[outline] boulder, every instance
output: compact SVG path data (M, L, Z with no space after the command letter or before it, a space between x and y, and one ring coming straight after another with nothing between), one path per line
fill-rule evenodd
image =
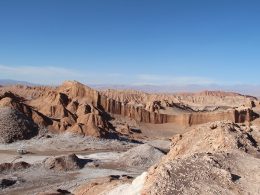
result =
M80 159L74 154L69 154L71 155L53 157L50 157L44 160L43 163L44 167L48 169L59 171L71 171L80 169L84 167L88 160Z
M17 171L26 169L31 167L31 164L28 163L23 161L18 161L20 162L12 163L1 163L0 166L0 173L3 173L11 171Z
M17 182L17 179L13 178L0 178L0 188L2 188L3 189L13 185Z

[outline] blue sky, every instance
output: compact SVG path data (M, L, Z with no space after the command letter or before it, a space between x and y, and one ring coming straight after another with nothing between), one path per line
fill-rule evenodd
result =
M11 0L1 0L0 5L0 78L22 80L38 83L56 84L66 80L74 79L85 83L104 84L208 84L214 83L227 85L238 84L260 84L260 0L139 0Z

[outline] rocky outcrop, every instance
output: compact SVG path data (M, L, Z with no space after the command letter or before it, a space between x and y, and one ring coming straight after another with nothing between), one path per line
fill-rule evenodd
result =
M97 107L98 96L98 92L83 85L77 82L65 82L63 85L55 89L50 88L39 94L35 95L33 99L25 99L11 92L5 92L0 97L0 106L10 107L21 112L40 126L45 127L54 132L60 132L69 131L75 133L80 133L80 134L98 137L108 137L110 126L107 114L102 110Z
M17 182L17 178L0 178L0 188L3 189L13 185Z
M194 100L189 101L203 104L203 102L209 101L204 97L211 98L219 99L220 103L225 99L230 99L230 102L235 102L232 100L240 100L239 103L244 104L250 104L248 108L244 107L244 109L231 108L227 110L210 112L195 112L194 110L182 103L178 103L184 96L177 95L175 96L149 96L149 94L143 93L144 94L136 93L133 95L133 99L130 98L132 93L128 96L123 92L118 92L118 97L115 90L111 90L103 93L105 95L100 95L99 99L99 103L104 110L110 113L125 116L134 119L139 122L159 124L164 123L175 123L179 125L188 126L221 120L229 120L240 123L253 120L255 115L254 115L253 111L249 108L252 107L251 102L254 98L233 93L215 92L205 92L197 94L186 94L190 97L194 96ZM160 113L160 109L168 106L173 106L182 109L188 110L188 113L172 114L164 114ZM123 101L122 97L126 97L125 101ZM159 98L151 102L155 97ZM200 101L196 100L197 97ZM138 99L138 95L141 96ZM116 99L108 98L112 97ZM171 102L175 101L176 103ZM175 97L171 98L168 97Z
M43 163L44 167L48 169L59 171L68 171L75 170L83 168L87 161L88 160L83 159L79 159L75 154L69 154L71 155L64 156L50 157L44 160Z
M37 124L40 126L45 126L52 125L52 123L53 123L51 119L39 112L32 107L26 104L25 99L9 91L7 92L6 92L2 95L0 95L0 107L9 107L15 110L18 110L32 120Z
M256 97L242 95L237 93L218 91L206 91L198 93L187 93L165 94L160 94L162 93L154 94L144 93L139 91L129 90L107 90L105 91L101 91L102 95L104 95L111 99L113 99L117 101L122 102L126 101L128 103L137 105L138 104L143 104L144 106L152 102L156 101L160 101L162 105L170 104L175 103L185 105L196 110L202 110L200 109L206 106L215 107L226 107L233 108L243 106L252 107L254 102L258 102Z
M235 122L244 122L253 120L255 116L250 107L241 109L233 108L224 108L218 109L218 106L227 105L226 101L232 105L236 105L247 104L248 101L254 101L254 98L231 93L213 92L207 92L199 94L179 94L177 95L149 94L138 92L118 92L114 91L104 92L99 92L75 81L66 81L61 86L55 87L27 87L23 86L9 87L4 87L0 89L0 107L6 106L18 110L29 118L40 127L46 127L50 130L56 132L63 132L67 131L80 134L98 137L109 137L114 129L109 121L111 119L110 115L114 116L119 115L133 119L138 122L158 124L167 123L172 123L183 126L188 126L221 120L229 120ZM170 113L174 109L178 109L178 113ZM216 106L211 106L217 102ZM12 92L6 90L12 90Z
M31 167L31 164L28 163L23 161L19 161L21 162L11 163L4 163L0 164L0 173L5 173L10 171L14 171L23 170Z
M135 147L131 149L124 153L123 154L120 158L118 162L125 165L132 167L138 167L147 168L155 164L160 161L160 160L164 155L164 153L158 149L148 144L142 144L142 145Z
M107 123L109 122L103 120L101 116L91 113L78 117L77 119L77 123L75 124L70 128L68 128L68 131L76 133L80 133L86 135L98 137L107 137L105 136L109 133L105 131L104 128L109 128Z
M105 96L100 96L100 100L99 103L102 108L106 111L112 114L122 115L123 116L131 118L139 122L150 123L159 123L157 124L166 123L167 121L167 115L161 114L155 112L151 112L146 110L141 106L137 106L116 101L117 100L110 99Z
M258 184L260 176L259 171L260 167L257 165L260 161L257 157L259 155L258 144L252 135L247 131L245 126L240 126L230 122L216 122L199 126L193 129L182 135L177 135L172 138L172 146L170 152L164 157L160 163L150 168L141 194L149 195L186 194L214 194L217 192L221 194L257 194L260 189ZM252 174L255 177L252 179Z
M230 109L225 111L207 112L195 112L176 115L171 115L163 114L156 112L156 111L160 105L158 103L153 106L151 111L146 110L141 106L137 106L116 101L117 100L110 99L105 96L100 96L100 100L99 104L101 105L103 109L112 114L116 114L128 117L134 119L139 122L159 124L166 123L175 123L179 125L188 126L210 122L222 120L230 120L234 122L241 123L248 121L254 120L254 115L253 111L249 108L239 109Z
M17 110L7 107L0 107L0 142L3 143L10 143L19 140L28 139L38 134L38 127L32 120L22 113Z
M252 110L248 108L244 108L246 109L230 109L226 111L212 112L205 113L203 112L198 113L194 113L179 115L174 116L170 115L167 116L167 122L172 123L181 124L179 125L189 126L201 124L211 122L217 121L228 120L237 123L244 123L244 122L253 120L256 117Z
M90 183L83 185L75 191L75 194L108 194L119 195L124 193L128 194L157 195L182 194L235 194L258 194L260 189L259 184L260 180L259 153L259 144L253 135L254 129L249 130L247 125L240 125L227 121L222 121L191 127L186 133L173 136L170 152L161 159L158 163L153 166L146 172L135 178L132 183L123 183L112 186L101 187L96 184ZM128 151L136 150L133 159L137 159L142 155L145 160L146 153L144 153L136 147ZM148 148L149 158L153 158L152 153ZM130 163L132 160L131 154L128 154ZM97 193L93 193L93 185L95 189ZM143 145L145 149L148 146ZM142 162L142 157L141 160L136 162ZM258 129L255 130L259 133Z
M56 90L50 91L46 94L36 99L29 101L29 104L37 108L40 112L49 117L53 119L53 124L48 128L61 132L68 131L76 133L80 133L86 135L100 137L108 137L110 125L106 114L103 110L99 109L97 104L99 96L98 92L78 82L74 81L66 81L59 87Z
M143 190L143 194L194 194L195 192L199 194L213 194L218 191L221 194L243 194L250 193L254 194L260 188L255 185L259 181L254 180L246 181L250 177L247 173L252 173L259 169L255 165L259 163L259 159L253 157L259 153L255 139L246 131L246 127L229 122L216 122L199 126L193 129L182 135L177 135L172 138L172 146L170 151L164 159L156 166L150 168ZM253 160L254 166L240 166ZM242 177L246 179L237 183Z

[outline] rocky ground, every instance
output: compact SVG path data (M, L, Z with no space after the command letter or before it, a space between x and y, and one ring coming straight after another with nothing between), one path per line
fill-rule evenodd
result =
M140 186L137 194L155 195L186 194L253 194L255 195L260 193L260 161L259 138L260 132L258 126L249 127L242 124L238 125L231 122L219 122L211 123L190 128L188 132L181 135L177 135L172 138L172 144L170 152L158 163L150 168L145 177L139 181ZM136 184L133 183L127 186L118 186L114 189L119 189L124 187L126 191L130 190L130 194L136 194L132 189Z
M109 179L115 183L120 183L131 182L133 178L140 174L151 165L159 160L163 156L165 152L160 152L169 150L169 141L158 140L153 141L149 141L144 145L127 141L112 140L81 136L69 133L63 134L57 134L47 133L28 140L19 141L9 144L0 144L0 171L1 185L0 194L37 194L40 192L56 192L58 189L71 192L81 185L94 179L101 181ZM27 154L21 155L16 152L17 148L22 148L27 150Z
M13 109L9 107L0 107L0 142L3 143L10 143L15 141L18 140L28 139L38 134L38 128L36 124L29 118L25 115L17 110Z
M1 187L0 194L38 194L47 195L53 194L98 195L112 195L127 194L132 195L145 194L149 195L196 194L259 194L260 172L260 152L259 148L260 128L258 121L254 121L250 126L243 124L237 124L227 121L222 121L200 125L188 128L183 134L176 134L171 137L171 141L163 140L148 139L142 143L134 143L128 140L103 139L83 136L69 133L61 134L53 134L48 131L31 139L7 144L0 144L0 181ZM29 153L22 155L17 153L17 148L24 148Z

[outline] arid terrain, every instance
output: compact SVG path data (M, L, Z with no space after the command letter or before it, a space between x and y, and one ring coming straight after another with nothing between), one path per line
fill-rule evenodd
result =
M85 195L119 195L123 194L132 195L209 194L260 194L260 102L256 97L229 92L217 91L205 91L197 93L147 93L140 91L107 89L97 90L75 81L65 81L61 86L45 86L13 85L0 86L0 194L13 195L33 194L46 195L66 194Z

